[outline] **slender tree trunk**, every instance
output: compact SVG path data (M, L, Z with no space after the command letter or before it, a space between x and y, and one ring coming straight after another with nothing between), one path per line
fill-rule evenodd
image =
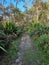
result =
M37 18L39 18L39 14L38 7L36 9L36 17L37 23L39 19Z
M36 20L38 23L39 17L39 9L38 11L39 4L39 0L36 0Z

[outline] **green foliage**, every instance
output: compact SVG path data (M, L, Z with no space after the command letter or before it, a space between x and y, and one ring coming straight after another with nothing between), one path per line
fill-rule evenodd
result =
M8 43L8 41L5 33L1 30L0 31L0 50L1 50L5 52L7 52L5 49L5 48Z
M21 26L16 26L15 23L10 22L6 22L6 25L4 27L4 31L6 34L10 34L15 33L17 35L21 35L23 31L23 27L22 26L20 27Z
M7 49L10 44L8 43L10 43L16 39L17 39L17 36L20 36L23 32L23 27L17 26L16 27L15 23L10 22L6 22L5 27L4 25L4 30L0 30L0 49L5 52L6 52ZM6 50L5 51L5 49L6 49Z
M16 27L15 23L11 22L6 22L5 27L4 25L5 33L8 33L9 34L17 31L17 27Z
M7 53L7 52L4 48L0 46L0 49L5 52Z
M36 44L40 47L41 47L42 50L45 50L48 45L49 47L49 33L48 35L44 34L45 35L41 35L36 41ZM46 47L45 48L45 46L46 46ZM43 47L44 47L44 48L43 49Z
M11 65L11 62L12 64L15 59L16 61L17 56L18 58L17 53L19 50L18 45L19 47L20 42L20 38L16 38L18 39L14 41L10 44L8 51L8 55L4 58L3 57L3 61L1 61L1 65Z
M18 40L13 41L9 49L9 56L11 60L13 60L17 58L17 53L19 49L18 47L20 43L20 38L16 39Z
M23 27L23 26L20 27L19 25L17 28L17 34L18 36L22 34L24 32Z
M39 49L41 53L42 57L41 56L43 63L44 61L44 65L48 65L49 63L49 33L48 35L44 34L45 35L41 35L35 42ZM42 58L43 57L45 58Z
M47 24L39 23L38 23L34 22L36 23L31 23L29 27L28 26L29 33L32 37L35 44L35 46L36 44L39 50L39 54L41 61L41 63L44 63L44 65L48 65L49 63L49 26L45 25Z
M8 53L8 55L7 55L10 60L11 63L11 60L14 60L15 58L17 58L18 46L19 45L19 40L17 38L20 37L21 34L23 33L23 26L16 26L16 24L11 22L6 22L6 24L3 25L4 28L3 28L3 30L2 29L0 30L0 57L1 57L0 60L1 60L2 57L2 53L4 55L4 53ZM17 40L16 39L17 39ZM15 41L16 40L16 41ZM14 42L13 41L14 41ZM8 51L9 51L9 52ZM8 62L8 61L7 62Z
M0 30L4 29L3 28L3 25L1 20L0 22Z
M32 37L32 35L38 35L39 36L43 34L48 34L49 32L49 26L47 26L44 24L38 23L34 22L36 23L31 23L29 27L28 26L28 31Z

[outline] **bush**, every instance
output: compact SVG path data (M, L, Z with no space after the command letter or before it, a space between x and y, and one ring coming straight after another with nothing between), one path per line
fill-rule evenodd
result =
M5 33L12 34L13 32L16 33L17 29L16 25L14 24L16 23L10 22L6 22L5 27L4 25L4 29Z
M15 23L10 22L6 22L6 24L2 26L4 27L3 30L1 28L0 33L0 55L1 57L3 53L4 56L5 51L7 53L8 48L9 50L10 43L17 39L17 37L19 37L23 32L23 27L21 26L16 26Z
M0 30L3 30L4 28L1 20L0 22Z
M4 27L4 32L7 34L11 34L15 33L17 36L21 35L23 31L23 27L21 26L16 26L15 23L10 22L6 22L5 26Z
M6 35L3 30L0 30L0 51L3 52L1 51L6 52L8 51L5 50L8 46L9 41Z
M32 35L38 35L39 36L43 34L48 34L49 32L49 26L44 25L46 24L36 23L31 23L29 27L28 26L28 31L32 37Z
M43 60L44 64L44 65L48 65L49 63L49 33L48 35L46 34L42 35L35 41L35 42L41 52L42 55L41 58L44 57L42 60Z
M43 65L48 65L49 63L49 26L45 25L47 24L39 23L38 23L34 22L36 23L31 23L29 27L28 26L28 31L31 36L33 37L33 42L34 40L35 46L36 44L39 50L39 54L41 61L41 63L45 64Z
M23 27L21 26L22 27L18 26L17 29L17 35L20 36L23 32Z

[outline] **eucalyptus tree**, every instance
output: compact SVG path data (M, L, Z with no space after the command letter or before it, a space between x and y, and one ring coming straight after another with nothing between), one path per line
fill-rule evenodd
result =
M47 2L43 2L43 0L34 0L34 1L30 10L29 11L32 17L33 22L34 21L38 21L36 22L40 21L44 21L42 22L47 21L47 17L49 14L46 14L49 12L48 8L49 8L49 5L48 7L47 9L47 4L46 6ZM48 16L48 18L49 18L49 17Z

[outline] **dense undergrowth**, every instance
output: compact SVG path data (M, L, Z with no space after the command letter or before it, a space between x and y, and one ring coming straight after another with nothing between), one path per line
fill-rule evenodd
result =
M9 57L11 60L15 58L16 57L17 57L18 48L19 42L20 44L20 39L19 39L24 31L23 28L23 26L18 26L14 23L10 22L6 22L6 23L1 26L3 26L0 30L0 60L3 60L3 58L5 55L9 56ZM3 65L4 65L4 64L3 63Z
M20 43L20 38L22 37L18 38L10 44L8 51L8 54L4 54L4 56L2 56L2 60L0 60L0 65L12 65L12 64L16 59L18 57L17 54L18 50L19 52L19 48L18 47Z
M29 33L33 41L38 48L39 49L39 56L41 61L41 63L45 65L49 65L49 25L47 25L43 23L37 23L37 22L31 23L29 24L29 26L27 26L27 28L23 26L18 26L15 23L12 23L12 22L6 22L5 24L2 25L2 28L0 28L0 59L2 64L3 63L2 65L11 65L12 62L11 61L15 60L17 58L17 53L19 49L18 49L18 46L20 42L20 38L23 32L25 32L26 30L28 30L28 32ZM3 59L3 56L4 56L4 58L8 58L8 60L7 61L5 59ZM31 57L32 57L32 56ZM1 59L2 59L2 60ZM10 62L9 61L10 61ZM4 63L5 62L5 63ZM6 62L7 62L7 63ZM9 62L9 63L8 62ZM6 63L6 64L5 64ZM8 64L7 64L8 63Z
M38 47L39 51L40 59L41 59L41 63L45 65L49 65L49 25L43 24L44 23L40 23L34 22L36 23L31 23L29 27L28 25L28 32L32 38L32 39L37 47Z

